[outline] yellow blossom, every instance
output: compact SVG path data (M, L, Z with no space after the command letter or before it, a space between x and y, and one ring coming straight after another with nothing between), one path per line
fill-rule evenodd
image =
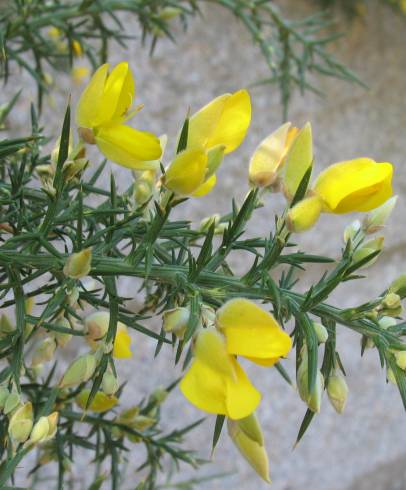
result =
M109 159L125 167L140 170L145 170L157 168L159 164L157 160L161 157L162 151L159 139L151 133L134 129L124 124L130 118L138 111L129 112L135 96L135 85L133 76L127 62L121 62L108 74L109 64L104 64L97 70L84 90L77 105L76 120L82 138L88 143L95 143L103 154Z
M108 411L118 404L118 399L114 396L107 396L103 391L98 391L91 402L87 409L94 412L98 413L102 413ZM91 389L83 389L77 396L75 400L79 407L85 410L90 395Z
M227 352L225 338L213 326L200 331L196 338L193 361L189 369L180 383L180 388L184 396L195 406L206 412L225 415L232 419L241 419L251 414L260 402L261 395L251 383L243 370L234 357Z
M392 185L391 185L393 169L392 164L388 163L378 163L371 159L367 158L359 158L353 160L337 163L329 167L319 175L313 186L313 192L319 196L323 202L323 211L338 214L353 212L367 212L380 206L392 196Z
M83 83L88 77L90 73L90 71L88 67L84 66L77 66L72 68L71 75L75 84L79 85Z
M237 298L227 302L224 306L217 311L216 324L220 331L224 334L226 341L226 349L229 354L243 356L255 363L264 366L271 366L277 362L279 358L287 355L291 348L292 344L290 336L285 332L281 328L272 315L261 308L251 301L241 298Z

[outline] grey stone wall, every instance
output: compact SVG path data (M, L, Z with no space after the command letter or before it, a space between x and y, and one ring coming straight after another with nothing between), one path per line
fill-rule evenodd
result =
M404 466L406 433L404 412L396 388L385 384L385 374L379 367L379 360L375 351L369 351L361 360L358 337L341 326L337 342L347 371L350 395L346 413L341 416L336 415L325 398L321 412L298 447L292 449L305 408L297 394L284 383L276 372L250 366L249 373L264 395L259 414L266 434L274 490L365 490L394 490L406 488ZM352 67L370 87L368 91L334 80L318 81L326 95L323 99L310 94L295 96L290 111L290 121L299 126L308 120L312 122L315 140L316 166L320 170L328 164L358 156L368 156L395 164L395 189L400 197L397 209L386 232L386 249L379 262L368 271L369 279L341 287L331 302L340 306L354 305L377 294L398 274L405 271L406 150L406 22L375 1L370 1L368 17L340 27L350 32L336 49L338 57ZM176 45L163 39L160 43L152 60L138 43L132 43L128 54L116 49L110 62L128 58L135 72L140 100L146 107L136 119L137 127L174 137L189 106L195 110L217 95L238 89L268 74L262 59L243 29L231 15L208 4L202 20L195 20L186 34L179 32ZM200 200L192 200L179 211L179 215L198 220L210 213L228 211L232 195L241 200L247 190L247 161L257 143L280 124L281 113L277 88L261 87L252 90L253 120L249 136L237 152L229 156L219 172L218 185L213 193ZM129 377L128 403L135 402L153 387L171 381L177 373L170 368L173 356L169 349L164 350L156 361L152 360L155 344L136 334L134 361L121 367L122 377ZM206 489L231 489L246 490L266 488L239 456L227 437L223 437L213 458L213 464L205 466L199 475L233 472L231 476L201 485ZM340 252L342 229L353 218L323 217L315 231L299 237L301 247L307 251L337 256ZM282 208L282 199L276 196L269 199L250 226L250 234L261 234L271 229L274 213ZM175 394L170 398L166 411L170 421L191 420L200 417L200 413ZM195 431L191 444L201 448L202 456L209 457L213 420L210 416L202 428ZM287 11L304 13L308 10L304 2L284 1ZM69 80L61 80L57 105L61 105L69 88ZM123 186L128 178L127 170L112 165L112 170ZM13 124L22 126L27 100L20 102L20 116L14 116ZM120 286L127 296L135 296L136 286L130 281ZM312 279L319 277L323 270L314 267L308 272ZM83 475L77 474L77 488L82 488ZM49 119L54 111L48 107L44 120ZM137 477L133 482L123 488L134 488ZM136 30L136 25L128 25L129 32ZM292 361L287 368L293 372ZM184 477L191 474L185 469Z

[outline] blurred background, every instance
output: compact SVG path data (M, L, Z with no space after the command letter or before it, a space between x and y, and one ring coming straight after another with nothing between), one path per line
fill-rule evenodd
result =
M397 208L385 233L385 250L377 263L368 270L368 278L342 286L331 300L332 304L343 307L356 305L379 294L398 275L406 271L406 95L406 20L378 1L370 0L364 15L351 19L343 15L339 29L347 34L334 48L336 57L356 72L368 89L334 79L317 79L317 86L325 93L323 98L308 92L304 97L295 94L289 106L289 120L299 128L307 121L312 122L315 148L315 164L317 171L334 162L361 156L395 163L395 191L399 196ZM406 428L404 411L396 387L386 383L385 372L380 369L378 354L375 350L367 351L361 360L359 337L339 326L337 343L346 369L350 394L345 414L338 416L325 398L321 411L298 446L293 449L299 427L306 410L297 393L285 383L276 371L248 366L249 375L264 394L259 414L264 429L271 465L271 475L274 490L365 490L406 490ZM192 20L186 33L179 27L175 43L167 39L160 39L152 58L138 40L129 43L129 51L114 47L108 60L112 64L127 58L135 74L139 102L146 104L134 122L137 128L151 130L158 134L166 133L173 141L189 107L194 111L219 94L236 90L268 76L268 68L244 28L232 15L220 7L208 4L203 10L203 17ZM248 137L239 150L227 157L218 174L218 184L213 192L204 198L191 200L177 212L188 220L199 221L210 214L229 212L232 196L240 203L248 189L247 175L249 158L258 143L283 122L278 87L264 85L251 89L253 117ZM134 359L121 367L121 377L129 379L127 390L128 404L134 403L156 386L171 382L179 372L172 369L174 354L168 349L163 349L158 358L153 360L155 345L148 337L134 335ZM185 469L176 480L227 473L225 477L204 482L198 488L251 490L267 488L239 455L224 432L210 464L202 467L197 474ZM300 248L307 252L335 257L341 253L343 228L355 217L324 215L314 230L297 238ZM57 74L53 99L45 99L43 120L47 133L56 135L55 120L63 111L69 91L76 102L80 88L74 88L71 78ZM7 85L6 92L12 94L17 86L33 88L24 92L10 118L10 125L16 135L26 125L29 101L35 98L34 82L25 75L14 75L14 82ZM249 234L266 236L272 228L275 213L284 208L281 196L269 195L251 223ZM202 415L175 392L166 405L168 426L173 421L195 420ZM199 449L202 457L209 459L214 419L209 416L202 426L194 431L190 445ZM304 0L286 0L279 3L290 17L304 16L314 11L314 5ZM125 296L134 297L134 309L140 304L135 283L127 281L120 286ZM310 266L299 288L320 277L324 267ZM126 169L111 165L118 182L125 186L130 176ZM132 460L130 455L128 490L135 488L138 478L132 471ZM86 471L77 471L77 488L81 489L86 479ZM134 23L127 27L130 34L138 34ZM286 362L287 368L292 375L295 367ZM234 264L238 270L239 257L234 257ZM134 446L134 461L138 458ZM154 325L160 327L159 319Z

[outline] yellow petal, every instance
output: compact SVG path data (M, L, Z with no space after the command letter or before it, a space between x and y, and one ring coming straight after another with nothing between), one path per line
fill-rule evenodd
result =
M221 144L225 146L225 154L232 152L241 144L245 136L251 121L251 103L249 93L245 90L241 90L231 94L225 94L218 97L213 100L201 109L190 118L188 138L188 147L201 146L209 149Z
M216 184L217 180L216 175L213 175L201 185L199 186L195 192L193 192L192 196L195 197L202 197L210 193Z
M104 89L103 98L100 102L102 106L102 111L105 116L105 120L117 124L123 121L128 110L132 105L135 93L135 83L131 71L127 62L122 62L116 65L108 77Z
M392 188L391 184L392 178L393 168L390 163L378 163L373 160L366 158L361 158L337 163L329 167L319 175L314 185L314 192L322 198L325 206L325 210L334 213L339 214L357 211L363 212L371 210L383 204L392 194Z
M287 215L287 226L289 231L298 233L306 231L310 229L315 225L319 218L322 210L323 203L321 198L317 195L303 199L290 209Z
M223 414L234 419L246 417L255 410L261 398L260 394L252 385L244 372L235 359L227 353L224 340L221 334L213 328L208 328L201 331L198 335L195 346L195 355L190 368L180 383L180 388L184 396L195 406L209 413Z
M265 311L254 303L248 300L242 298L239 298L228 301L217 313L217 325L226 338L227 351L231 354L262 359L276 358L287 355L291 348L292 342L288 334L283 331L271 314Z
M105 412L117 405L118 399L114 396L107 396L104 392L98 391L87 409L94 412L101 413ZM79 407L85 410L87 402L89 398L90 393L91 389L84 389L78 395L75 400Z
M285 194L289 200L293 199L300 184L304 176L313 163L313 155L312 132L310 123L307 123L299 132L293 142L286 156L284 167L283 185Z
M159 139L154 134L144 131L140 131L124 125L114 125L100 128L97 131L95 139L100 150L106 158L125 167L138 170L148 170L157 168L158 164L157 160L161 157L162 152Z
M183 196L191 195L203 184L207 168L207 155L205 151L197 148L187 149L179 153L172 162L165 173L165 186L177 194Z
M128 333L126 326L120 322L117 325L117 331L114 343L113 350L113 354L112 352L113 357L120 359L127 359L132 357L131 346L131 337Z
M246 356L247 359L256 364L265 367L271 367L276 364L279 360L280 359L279 357L271 358L265 358L267 359L262 358L252 357Z
M79 127L92 128L98 125L101 120L103 120L103 115L100 111L100 103L102 99L109 66L108 64L104 64L96 71L82 93L76 108L76 122Z
M249 166L249 176L250 182L259 187L265 187L273 184L277 177L278 172L284 160L288 148L287 145L289 131L297 129L291 127L291 123L289 122L281 126L275 131L267 137L258 145L251 158Z

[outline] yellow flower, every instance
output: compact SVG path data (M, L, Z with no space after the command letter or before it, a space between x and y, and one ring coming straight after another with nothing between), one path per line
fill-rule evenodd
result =
M252 184L258 187L267 187L276 183L280 170L285 162L285 158L298 132L298 128L293 127L289 121L281 126L262 141L255 150L251 158L249 166L249 179Z
M77 66L72 68L71 75L73 80L75 84L79 85L82 84L89 75L90 71L88 67L84 66Z
M154 134L134 129L123 123L133 116L137 109L133 113L129 113L135 94L135 83L130 69L127 62L121 62L108 74L109 64L104 64L97 70L84 90L77 105L76 120L81 137L88 143L95 143L107 158L125 167L140 170L145 170L157 168L159 164L157 160L161 157L162 151L159 139Z
M106 311L99 311L101 312L96 312L88 316L85 320L85 326L87 334L86 339L90 346L95 350L97 346L97 342L105 337L107 332L110 319L110 314ZM131 346L131 337L128 333L126 325L121 322L117 322L117 331L113 346L113 357L123 359L132 357Z
M313 187L313 192L321 198L323 202L323 211L338 214L353 212L365 212L376 208L381 205L392 196L392 185L391 185L393 170L392 164L388 163L378 163L371 159L367 158L359 158L353 160L337 163L329 167L319 175Z
M195 356L189 369L180 383L180 388L184 396L195 406L206 412L225 415L231 419L241 419L251 414L260 402L261 395L251 383L243 370L234 357L227 352L225 340L221 333L212 327L201 330L197 336L194 352Z
M244 139L251 120L251 106L250 97L248 91L243 89L231 94L224 94L214 99L191 117L189 123L188 138L187 147L202 147L209 150L219 145L225 146L224 154L228 154L238 148Z
M265 311L254 303L246 299L238 298L229 301L221 308L217 312L216 324L220 331L224 334L226 341L226 349L229 354L243 356L255 363L264 366L271 366L277 362L279 358L287 355L293 345L290 337L279 325L271 314Z
M177 155L168 168L165 175L164 183L166 187L181 196L201 197L209 193L216 184L216 172L222 162L224 155L233 151L242 143L248 129L251 118L251 105L249 93L245 90L241 90L232 94L224 94L216 98L193 115L189 121L187 146L185 150Z

